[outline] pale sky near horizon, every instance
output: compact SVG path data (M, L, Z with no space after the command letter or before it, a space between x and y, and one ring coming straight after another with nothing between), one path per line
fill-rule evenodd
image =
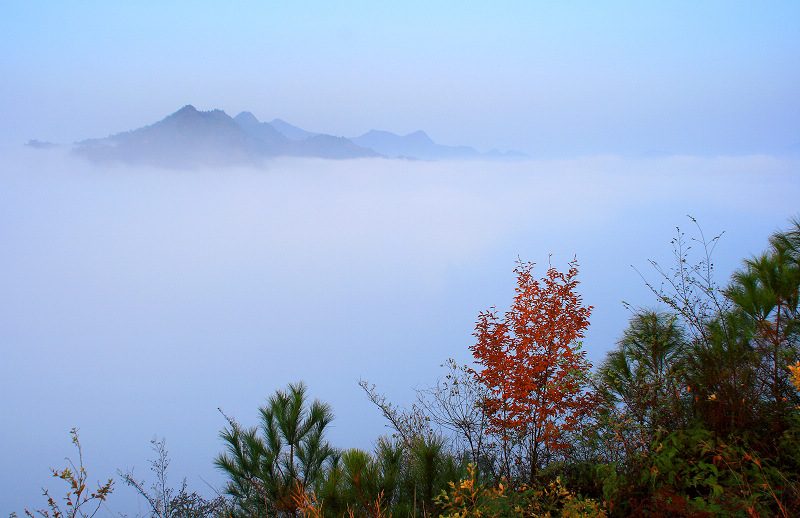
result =
M111 134L151 124L189 103L201 110L222 109L232 116L246 109L263 121L279 118L309 130L351 137L376 128L404 134L423 128L438 143L525 151L541 158L655 152L708 156L778 153L800 142L800 4L793 1L767 2L303 2L10 2L0 7L0 113L0 144L17 145L33 138L64 143Z

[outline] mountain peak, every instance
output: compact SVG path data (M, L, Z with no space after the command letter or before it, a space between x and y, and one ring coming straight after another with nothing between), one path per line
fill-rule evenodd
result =
M419 143L427 143L434 144L434 142L423 130L418 130L409 134L405 138L412 142Z
M165 122L170 121L184 123L188 121L192 121L203 115L203 112L198 111L193 105L185 105L185 106L168 116L160 122Z
M260 123L256 117L252 113L248 111L243 111L235 116L234 120L240 124L244 124L251 125Z
M176 124L181 126L188 125L192 126L214 124L220 124L225 126L229 126L233 125L238 127L230 116L227 115L223 110L217 109L206 111L200 111L191 105L187 105L156 123L152 126L167 125L174 125Z
M186 114L191 113L195 113L197 112L196 108L192 105L188 104L183 107L174 113L177 115L182 113Z
M264 143L246 134L239 125L222 110L198 111L191 104L186 106L154 124L100 139L89 139L76 143L73 151L97 162L116 161L140 165L153 165L171 168L190 168L202 166L259 165L264 157Z

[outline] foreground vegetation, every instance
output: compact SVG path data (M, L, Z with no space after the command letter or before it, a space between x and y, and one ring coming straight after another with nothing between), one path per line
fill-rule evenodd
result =
M653 263L659 282L649 284L660 309L635 309L616 347L594 371L580 345L592 311L577 293L578 264L572 262L564 273L551 266L540 280L534 276L534 264L521 262L516 269L518 285L511 308L501 316L494 308L479 315L475 333L475 369L447 360L446 373L432 386L418 391L417 402L409 408L395 407L367 381L360 384L395 432L377 439L373 451L339 450L324 439L334 414L327 404L309 398L304 383L292 384L274 394L259 411L259 424L248 428L227 415L228 426L220 433L226 448L214 461L229 479L219 498L209 501L187 491L185 483L178 492L166 487L167 456L164 441L154 441L156 483L151 488L128 472L119 475L149 502L152 516L160 518L242 517L403 517L754 516L799 516L800 510L800 376L798 293L800 282L800 220L794 220L788 230L773 234L765 251L745 261L724 287L715 283L711 256L719 235L707 241L698 226L698 238L688 239L679 231L673 243L675 265L669 269ZM91 517L112 490L112 481L90 493L86 490L83 463L53 474L72 486L64 510L46 493L48 508L27 514L50 518ZM700 261L692 262L691 249L700 253Z

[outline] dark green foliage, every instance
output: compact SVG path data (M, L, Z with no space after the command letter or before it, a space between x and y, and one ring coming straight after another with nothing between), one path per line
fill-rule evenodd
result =
M381 437L377 442L373 454L357 449L346 450L329 465L324 477L317 485L315 496L325 516L336 517L351 514L356 517L391 516L395 517L436 516L438 511L434 499L450 481L459 479L466 473L465 464L449 452L446 439L435 436L429 436L408 447L402 441Z
M664 280L661 288L652 290L675 315L647 311L635 314L616 351L610 352L599 373L599 389L608 403L604 414L598 415L597 434L603 455L612 464L598 469L606 501L617 516L793 516L800 513L798 487L798 431L800 396L790 380L788 366L798 362L798 304L800 223L795 219L789 231L773 235L767 251L744 262L724 290L713 282L711 252L718 237L707 243L700 233L701 261L693 266L682 233L673 242L677 266L668 272L655 265Z
M231 496L233 507L231 515L244 517L255 516L296 516L298 512L298 498L313 486L322 474L325 463L335 452L324 439L325 429L334 417L329 405L316 401L308 405L305 384L289 384L285 391L277 391L260 410L261 426L245 429L228 417L230 427L223 430L221 436L228 450L218 456L215 463L230 478L223 491Z
M686 343L683 330L678 323L675 315L653 310L642 310L632 316L629 326L618 343L618 348L609 352L599 371L600 393L607 406L606 411L617 424L622 439L626 441L626 454L630 455L646 447L655 432L661 429L675 430L684 424L682 397L684 376Z
M798 353L800 314L798 310L798 287L800 283L800 265L797 252L798 236L800 232L800 222L794 221L795 228L789 232L776 234L772 237L770 249L759 256L745 261L743 267L734 273L732 281L726 293L746 322L750 335L750 343L756 357L755 375L765 418L780 425L784 430L788 424L786 418L800 401L787 376L786 366L795 363L800 357Z
M444 454L445 442L443 438L435 436L428 436L417 439L413 444L411 453L414 479L416 480L416 486L423 517L431 514L433 510L433 498L438 492L438 486L446 484L447 480L441 480L445 470L445 458Z
M779 441L785 453L770 457L759 455L753 445L758 445L760 440L750 435L721 437L710 430L693 429L673 432L657 439L648 458L649 469L642 472L641 483L652 491L649 496L635 506L636 512L652 516L664 516L664 510L669 510L672 516L795 516L799 510L797 498L798 481L797 476L798 464L785 455L790 451L796 452L799 444L796 437L784 436Z

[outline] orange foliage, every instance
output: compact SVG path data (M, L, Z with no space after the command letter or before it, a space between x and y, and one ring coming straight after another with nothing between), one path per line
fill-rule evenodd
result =
M476 360L484 368L475 376L491 390L492 396L485 404L490 418L490 433L498 434L505 442L514 441L524 445L531 478L539 466L539 455L545 448L552 452L565 449L568 445L563 434L577 428L579 417L590 410L594 399L584 391L591 366L578 342L588 327L592 306L583 306L581 297L575 292L577 285L577 263L573 260L566 275L550 267L540 282L531 275L535 263L520 262L515 270L518 282L514 304L501 320L494 308L480 314L475 333L478 342L470 348Z

